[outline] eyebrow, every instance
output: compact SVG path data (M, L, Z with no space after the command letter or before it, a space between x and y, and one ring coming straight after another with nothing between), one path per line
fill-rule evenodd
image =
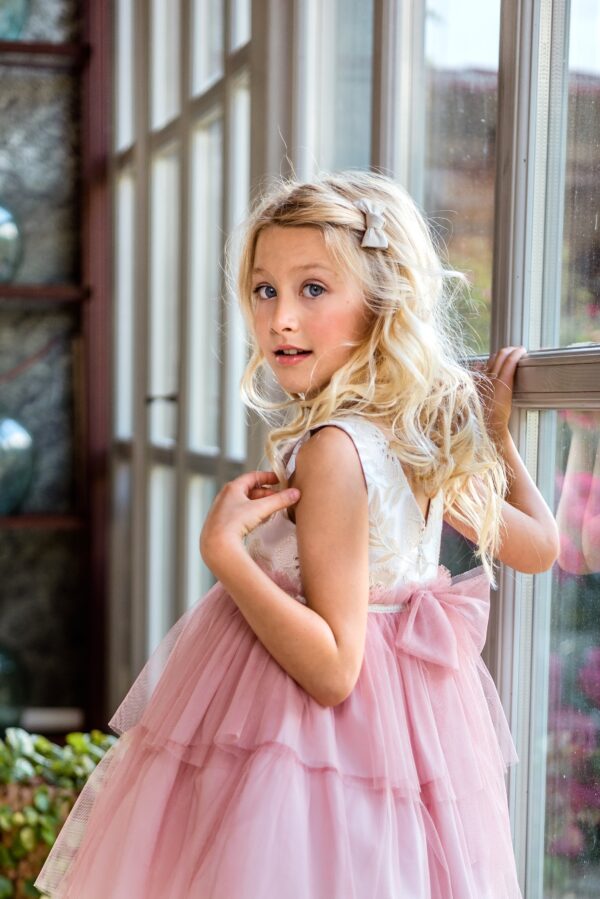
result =
M330 272L332 274L336 273L330 268L320 263L308 263L292 268L291 271L295 271L320 269L324 271ZM253 270L253 273L266 273L266 270L256 266Z

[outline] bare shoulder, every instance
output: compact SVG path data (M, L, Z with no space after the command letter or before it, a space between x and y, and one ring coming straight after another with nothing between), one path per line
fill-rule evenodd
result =
M345 430L335 425L324 425L314 432L311 436L299 449L296 462L296 486L300 486L298 479L310 477L323 480L326 472L337 480L344 481L350 474L351 482L347 486L361 487L366 495L366 483L359 454L353 440Z
M339 427L327 425L315 432L300 448L297 455L295 484L301 491L301 496L295 507L296 532L302 580L308 605L325 619L334 634L340 653L340 670L344 696L351 690L358 676L363 657L369 589L369 534L368 493L359 454L350 435Z

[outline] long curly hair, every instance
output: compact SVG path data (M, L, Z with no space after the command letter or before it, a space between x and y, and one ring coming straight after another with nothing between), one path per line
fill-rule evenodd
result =
M443 250L434 232L408 193L387 176L375 172L348 170L335 173L322 173L309 182L279 176L258 198L239 231L228 238L226 275L232 296L236 295L247 327L250 357L240 383L241 399L270 426L264 452L284 487L287 483L284 456L288 443L330 419L359 414L381 424L392 431L392 446L411 481L431 497L443 487L445 508L458 520L470 525L479 537L474 551L495 587L493 564L500 544L501 508L507 489L507 466L486 429L484 411L475 381L488 376L468 368L464 326L456 312L456 300L468 282L464 275L442 264ZM279 386L253 332L256 300L252 293L252 272L257 239L262 229L272 225L288 227L313 226L321 230L326 248L337 266L352 275L361 287L370 324L365 337L356 343L349 359L318 389L292 395ZM353 203L364 197L383 204L388 248L361 248L366 217ZM230 243L237 241L237 253L230 252ZM279 389L281 400L272 394Z

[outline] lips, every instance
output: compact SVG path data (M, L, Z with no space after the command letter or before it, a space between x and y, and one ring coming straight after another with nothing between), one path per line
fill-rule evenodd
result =
M302 348L290 347L286 349L292 350L292 349L296 351L292 353L285 352L279 349L274 351L275 355L279 356L298 355L308 355L311 351L300 349Z
M277 361L277 366L282 367L290 367L302 364L303 361L308 358L309 355L313 355L311 350L306 352L300 352L291 354L287 354L282 352L275 352L274 354Z

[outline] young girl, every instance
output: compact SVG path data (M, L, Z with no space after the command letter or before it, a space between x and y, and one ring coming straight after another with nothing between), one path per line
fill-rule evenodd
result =
M491 356L485 371L470 371L460 360L464 348L450 322L452 272L443 269L424 221L405 191L383 175L350 171L303 183L283 181L258 203L247 221L238 274L238 293L253 343L252 355L241 385L245 401L274 425L265 447L273 471L250 471L223 486L203 523L199 552L219 581L171 628L108 723L121 736L96 768L64 825L35 885L50 896L77 899L508 899L521 898L512 846L504 774L518 758L494 683L480 656L486 637L494 558L524 572L549 569L559 552L555 520L519 458L508 430L514 370L525 348L507 346ZM454 577L438 561L443 520L476 544L479 566ZM278 402L264 385L273 375L283 394Z

